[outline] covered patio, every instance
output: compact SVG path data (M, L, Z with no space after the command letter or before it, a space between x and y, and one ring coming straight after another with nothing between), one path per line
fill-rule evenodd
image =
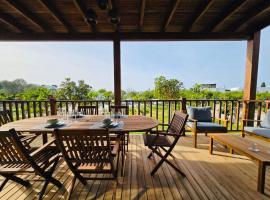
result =
M260 31L270 24L270 2L263 0L239 0L235 1L203 0L190 1L186 0L151 1L145 0L136 1L102 0L72 0L68 1L34 0L25 1L21 0L5 0L0 2L0 42L27 41L109 41L113 42L114 64L114 105L129 104L121 98L121 41L247 41L245 80L244 85L244 98L242 102L242 119L254 119L257 102L262 105L261 101L256 102L256 95L260 42ZM198 139L203 147L199 149L192 148L189 135L180 139L174 150L175 160L180 168L186 173L187 178L183 178L165 163L161 167L155 176L151 176L150 172L155 164L153 159L149 160L146 156L149 151L143 144L142 135L130 135L130 149L127 153L124 171L124 176L111 181L90 180L86 187L77 182L71 198L76 199L270 199L270 191L269 168L266 173L265 194L261 194L256 190L257 170L256 163L244 156L228 153L222 145L215 144L214 149L217 153L213 155L208 154L208 138L201 135ZM2 110L16 108L14 119L22 119L46 115L56 115L57 105L55 98L42 102L33 102L33 105L39 104L39 114L34 107L34 114L29 112L29 102L14 102L2 101ZM36 199L41 186L40 182L34 180L35 176L29 176L33 184L31 188L25 188L12 182L8 183L0 193L0 199ZM51 185L47 188L44 199L66 199L71 184L72 174L64 162L56 170L54 175L65 187L61 189ZM174 106L174 110L181 110L185 113L186 99L182 99L179 104L174 100L168 103L169 108ZM239 131L240 117L240 100L237 104L237 131ZM257 143L269 146L269 142L247 137ZM144 104L144 115L146 115L146 100L138 105ZM28 114L24 112L24 105L28 106ZM134 102L132 102L132 115L134 115ZM150 117L152 117L152 101L150 101L151 110ZM164 100L162 124L164 124ZM170 121L171 110L169 110L168 122ZM155 100L157 108L157 114L159 102ZM43 112L41 108L44 102L45 108ZM141 115L139 106L137 114ZM233 130L232 119L231 121L231 130ZM22 111L18 110L20 104ZM202 107L205 101L201 101ZM231 101L232 106L236 102ZM103 104L108 102L96 102ZM268 102L266 108L270 108Z

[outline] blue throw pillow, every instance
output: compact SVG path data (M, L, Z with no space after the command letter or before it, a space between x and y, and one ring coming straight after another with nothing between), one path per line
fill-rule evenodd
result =
M261 123L261 127L265 128L269 128L270 130L270 110L267 111L269 112L267 112L265 117L264 118Z
M210 106L204 107L195 107L187 106L187 112L190 118L198 120L200 122L212 122L211 113L211 108Z

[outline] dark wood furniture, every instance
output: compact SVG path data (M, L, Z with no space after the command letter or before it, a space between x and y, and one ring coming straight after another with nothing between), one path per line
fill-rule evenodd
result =
M168 164L183 176L185 176L185 174L173 164L169 161L167 159L168 155L172 156L171 152L177 143L179 139L183 134L185 130L185 126L188 116L187 114L182 113L179 111L175 111L174 115L171 122L168 127L168 128L166 132L158 131L154 131L152 130L148 132L144 135L144 140L145 146L147 146L151 151L147 158L151 158L154 153L160 157L161 159L154 168L151 172L151 175L154 175L155 173L159 168L162 164L164 162L168 163ZM166 153L164 154L161 153L162 149ZM172 141L168 138L171 137Z
M35 140L37 136L33 134L24 134L20 132L17 131L17 133L21 139L22 142L27 149L30 150L31 148L30 144ZM10 111L8 110L3 110L5 111L0 111L0 126L2 126L8 123L14 122L13 121L13 119Z
M194 148L197 148L197 134L200 133L204 133L206 137L208 133L225 133L227 132L228 120L215 117L214 119L212 116L213 124L219 125L222 121L224 128L222 129L220 129L220 127L215 128L214 126L211 130L202 127L201 129L197 124L202 122L198 122L198 120L190 118L188 120L190 124L188 125L186 125L186 130L191 131L193 135L193 144ZM218 122L219 123L215 123L216 119Z
M47 116L45 117L38 117L15 121L11 123L6 124L0 127L0 131L7 131L12 128L14 128L18 131L23 132L29 132L37 134L43 134L43 140L47 141L47 134L52 134L54 130L53 128L45 128L41 125L46 123L50 119L61 118L58 116ZM126 132L144 132L152 129L158 126L160 124L157 120L150 117L130 115L125 118L121 119L125 125L120 129L109 129L109 132L112 133L122 134ZM84 117L79 121L75 123L71 123L66 129L87 129L93 125L97 123L102 121L105 117L104 115L90 115Z
M83 113L85 115L98 115L98 106L78 106L78 111Z
M240 154L244 155L250 158L258 163L258 169L257 186L257 190L262 193L264 193L266 167L270 165L270 155L268 152L270 148L262 145L261 144L257 144L258 149L260 150L259 152L255 152L251 150L248 149L253 146L254 142L245 138L240 137L242 136L223 134L211 134L210 138L209 151L211 155L213 152L213 145L214 141L221 143L231 149L231 152L235 151L236 152Z
M10 180L14 181L26 187L30 186L29 182L18 177L15 175L29 173L36 174L44 178L45 182L39 194L39 199L42 199L43 196L49 183L55 184L59 189L62 185L59 181L52 177L52 175L57 165L59 158L59 149L55 146L51 146L55 143L52 141L39 148L33 152L30 153L24 146L21 141L19 136L15 130L16 129L12 129L8 131L0 131L0 175L6 178L1 185L0 190L2 190L7 182Z
M129 115L129 107L126 105L111 105L110 108L110 112L113 113L121 112L121 114L125 115Z
M120 141L114 141L113 146L111 143L108 129L86 129L82 130L68 129L55 129L55 135L57 144L60 149L67 164L74 175L74 178L72 182L71 190L72 192L76 179L79 179L80 182L85 185L87 184L87 179L115 179L117 175L119 159ZM83 174L90 174L112 174L112 177L95 178L83 176ZM114 161L116 157L116 167Z
M110 109L110 113L115 114L117 114L117 112L121 112L122 115L129 115L129 107L126 105L111 105L109 111ZM123 141L124 147L124 152L127 151L128 151L128 144L130 141L129 137L129 133L127 132L128 133L124 133Z

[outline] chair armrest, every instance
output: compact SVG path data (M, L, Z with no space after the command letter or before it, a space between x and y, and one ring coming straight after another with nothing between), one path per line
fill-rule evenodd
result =
M194 122L198 122L198 120L192 118L188 118L188 121Z
M162 132L160 133L159 134L159 135L170 136L179 136L179 134L170 133Z
M260 125L260 123L262 120L248 119L242 119L242 131L247 124L247 122L258 122Z
M55 143L55 140L50 141L52 142L47 142L47 143L40 147L36 150L30 154L30 156L35 157L36 156L41 152L45 150L47 149L45 148L48 148L51 144Z
M148 132L151 134L157 134L155 135L162 134L163 135L167 133L164 131L160 131L152 130Z
M35 135L23 135L20 140L22 142L24 142L32 139L38 137Z
M261 122L263 120L258 120L246 119L242 119L242 121L246 121L257 122Z

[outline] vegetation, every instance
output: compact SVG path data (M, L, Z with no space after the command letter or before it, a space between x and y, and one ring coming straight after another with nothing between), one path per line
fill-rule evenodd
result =
M76 83L69 78L67 78L60 84L59 88L48 86L43 86L32 84L28 84L25 80L21 79L17 79L13 81L0 81L0 99L4 100L5 99L11 100L15 99L28 100L46 100L50 96L54 96L58 99L67 100L65 99L80 100L108 100L113 99L113 92L105 89L94 90L92 86L89 85L82 80L80 80ZM234 100L238 99L242 99L242 91L230 91L222 92L203 89L200 84L195 84L192 88L188 89L184 88L183 84L180 80L174 79L167 79L163 76L160 76L154 79L155 86L154 89L151 89L139 92L140 91L130 90L122 91L122 98L125 99L137 100L158 99L178 99L182 97L189 99L230 99ZM270 99L270 92L257 93L257 99L265 100L266 99ZM263 82L262 86L266 85Z

